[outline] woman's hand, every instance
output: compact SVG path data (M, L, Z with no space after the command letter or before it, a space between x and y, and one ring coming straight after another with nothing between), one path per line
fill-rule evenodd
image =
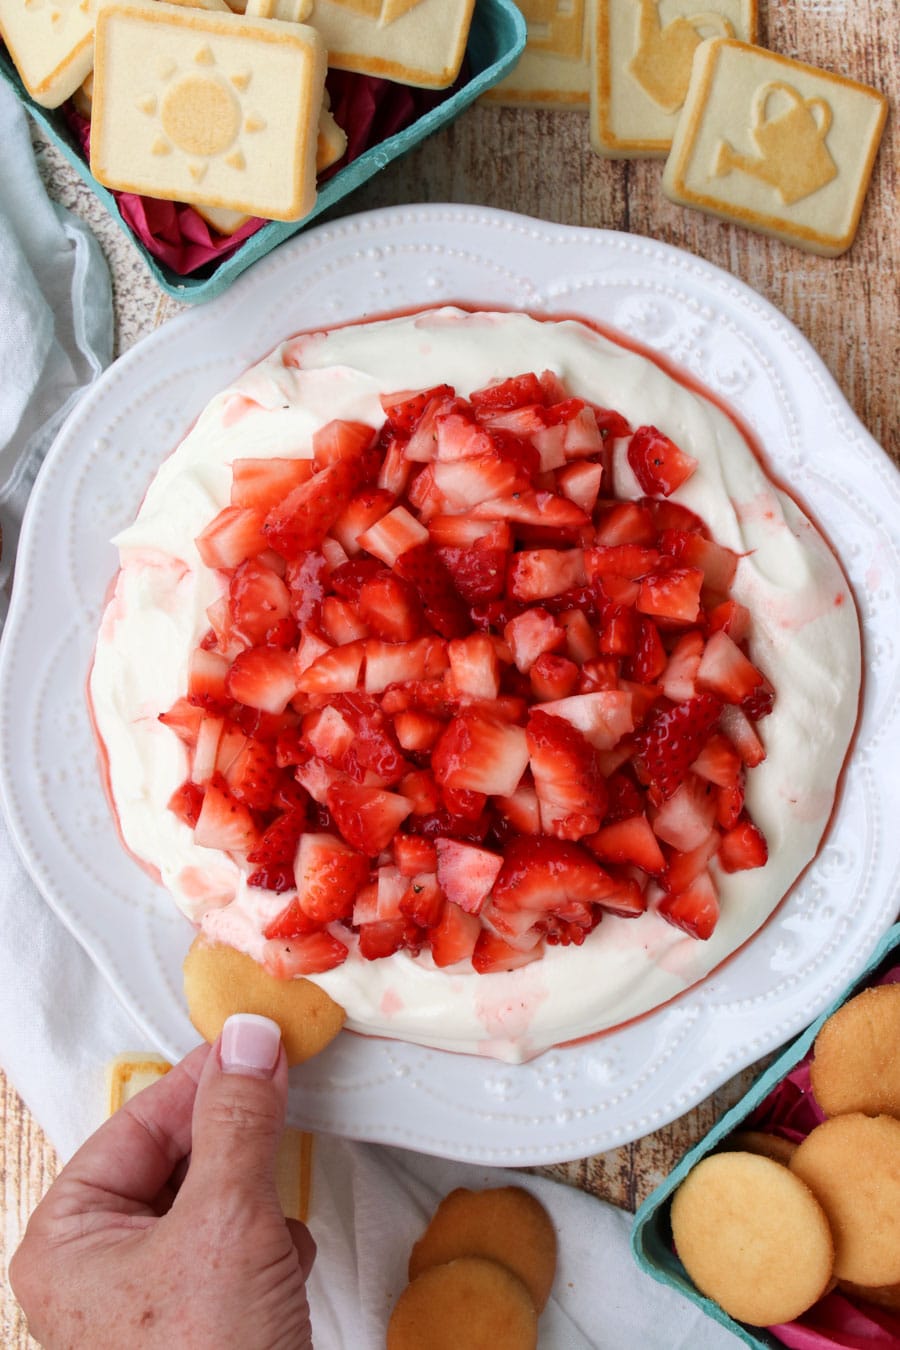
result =
M216 1046L200 1046L167 1074L127 1103L84 1144L57 1178L33 1214L9 1270L11 1284L27 1316L30 1333L48 1350L163 1347L167 1350L309 1350L311 1340L305 1284L316 1250L306 1226L284 1219L275 1188L274 1160L284 1121L288 1070L277 1025L265 1018L243 1015L229 1019Z

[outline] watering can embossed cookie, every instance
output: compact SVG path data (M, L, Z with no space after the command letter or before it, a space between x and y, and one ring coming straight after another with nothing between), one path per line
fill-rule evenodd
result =
M596 150L609 157L663 157L668 153L680 111L687 93L694 54L705 39L735 37L752 43L756 39L757 0L647 0L596 0L592 40L592 96L591 141Z
M663 193L672 200L736 222L826 256L837 256L852 244L886 116L888 102L878 90L737 40L716 38L700 44L694 56L689 87L663 177Z

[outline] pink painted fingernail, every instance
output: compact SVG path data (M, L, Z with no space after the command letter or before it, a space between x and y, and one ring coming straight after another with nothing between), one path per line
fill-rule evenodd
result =
M220 1044L220 1061L224 1072L266 1078L270 1078L278 1061L281 1041L281 1033L278 1024L263 1016L251 1014L237 1014L229 1017L223 1025Z

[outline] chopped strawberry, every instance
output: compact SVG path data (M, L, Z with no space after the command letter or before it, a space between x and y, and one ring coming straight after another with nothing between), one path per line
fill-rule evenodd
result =
M262 511L234 506L227 506L204 529L195 541L200 556L205 565L211 568L233 569L246 559L256 556L268 548L268 540L263 528L265 517Z
M336 836L329 833L307 832L300 836L294 867L300 905L309 918L321 923L347 918L351 914L355 895L368 878L369 860Z
M277 765L274 747L248 736L240 750L223 775L233 796L252 809L264 811L271 807L281 772Z
M305 483L297 487L266 515L262 528L267 544L289 560L308 550L317 548L348 504L360 481L359 461L354 459L340 459L324 468Z
M741 707L750 719L755 722L760 720L770 714L774 706L775 694L774 688L764 676L762 680L742 701Z
M632 436L627 451L628 461L645 494L668 497L691 476L697 467L698 461L684 452L669 438L652 426L645 426L637 429Z
M441 402L454 396L454 391L451 386L445 384L416 392L404 392L381 396L381 403L388 421L397 431L410 435L417 427L427 407L432 401Z
M320 618L320 624L325 637L333 644L339 646L366 638L370 631L354 604L335 595L328 595L323 599Z
M412 815L420 817L430 816L437 811L441 801L441 793L432 773L427 770L413 770L402 778L399 785L402 795L413 802Z
M576 695L543 704L542 711L567 722L584 736L590 745L599 750L612 749L624 736L628 736L634 729L632 705L632 695L624 690L612 689Z
M765 748L754 726L742 708L732 704L726 704L722 711L720 722L721 729L738 751L745 766L753 768L766 758Z
M328 932L317 931L310 934L298 934L287 940L281 937L267 942L261 963L268 973L277 979L291 979L312 974L322 973L339 965L348 957L348 947Z
M356 492L331 526L331 535L340 543L349 558L361 552L360 536L373 526L392 509L395 503L394 494L378 487L367 486Z
M448 642L447 653L450 663L450 671L447 682L448 690L453 694L465 700L474 699L492 701L498 698L500 683L500 665L494 643L487 635L477 633Z
M315 431L312 437L313 456L316 464L320 468L345 459L356 460L372 446L377 434L376 429L364 423L338 419L334 419Z
M495 798L495 805L515 832L522 834L537 835L541 833L540 804L533 784L523 781L511 796Z
M687 565L700 568L704 574L704 585L714 591L724 595L732 583L738 563L738 554L694 531L668 529L663 531L660 537L660 545L663 551Z
M690 773L674 792L653 812L652 825L657 837L680 852L690 852L703 844L715 824L716 790Z
M226 687L229 697L243 704L272 713L282 713L298 689L293 653L270 647L253 647L237 655L226 677Z
M463 711L446 729L432 752L432 770L439 785L457 789L481 792L487 795L510 796L515 790L528 763L529 753L525 731L519 727L502 723L473 711Z
M556 621L565 630L565 655L579 666L599 656L599 648L597 636L585 614L581 610L567 609L556 616Z
M195 745L204 713L202 703L194 704L187 698L183 697L176 700L168 711L159 714L157 719L175 733L181 741L191 748Z
M768 859L768 847L764 836L759 829L748 817L744 816L734 826L723 834L718 854L718 861L725 872L732 872L764 866Z
M232 795L223 779L216 775L207 785L198 819L194 831L194 840L200 846L232 853L248 853L258 842L258 831L250 810Z
M697 671L704 648L704 638L698 630L691 630L678 637L669 654L666 665L659 678L660 685L667 698L675 703L695 697L697 693L696 682Z
M395 569L402 578L414 587L424 607L426 618L434 630L444 638L463 637L469 630L469 619L451 576L435 549L428 543L421 543L404 551L396 560Z
M377 921L361 925L359 929L359 951L361 956L368 960L384 959L415 942L414 926L402 915L394 919Z
M702 871L688 887L679 893L667 893L659 901L658 912L666 920L698 940L705 941L711 937L718 921L720 910L718 896L714 883L708 871Z
M635 607L644 614L684 624L695 623L700 611L700 594L703 583L703 573L697 568L674 568L666 572L652 572L641 579Z
M338 647L328 649L318 656L296 676L296 690L306 694L333 694L353 691L357 688L365 654L367 642L355 641Z
M506 553L512 548L512 534L509 526L503 521L478 520L466 515L437 515L428 521L429 534L434 545L440 549L468 550L475 544L481 549L492 549Z
M375 857L387 848L401 824L411 812L413 803L402 795L350 782L335 782L327 792L326 803L343 838L354 848L370 857Z
M587 515L592 514L597 502L604 472L602 465L587 460L569 464L558 472L556 482L560 494L572 501Z
M540 958L542 952L536 947L526 951L515 948L498 935L483 927L478 935L472 955L472 967L480 974L512 971Z
M253 509L265 513L280 502L295 487L308 480L314 472L314 462L307 458L241 458L232 462L231 506Z
M436 872L437 866L437 855L435 842L418 836L397 833L392 842L392 852L399 871L404 877L413 877L421 873Z
M361 547L389 567L393 567L400 556L417 547L429 544L428 530L404 506L396 506L360 535L358 541Z
M432 959L439 968L455 965L461 961L470 960L480 933L484 931L477 915L467 913L451 902L446 902L437 925L429 930Z
M748 609L732 598L722 601L708 612L708 626L711 633L721 630L725 631L738 644L745 642L749 635L751 623L751 617Z
M226 710L233 695L229 693L228 680L230 665L228 659L214 652L197 647L191 655L189 666L188 685L188 702L204 709L208 712L222 712Z
M437 878L442 891L447 900L455 904L468 913L480 914L503 863L503 857L488 850L450 839L438 839L436 844L437 854Z
M504 550L484 547L440 547L438 555L446 568L458 593L467 604L478 604L498 599L505 590L507 554Z
M520 407L527 404L543 403L544 399L544 392L538 379L532 372L497 381L471 393L469 397L472 405L479 415Z
M623 664L623 674L627 679L642 684L652 684L661 678L667 667L668 658L656 625L647 619L641 619L638 624L637 640L633 652L629 654Z
M692 764L699 754L717 721L722 708L720 701L710 694L703 694L685 702L662 708L652 716L637 735L635 764L642 777L651 784L662 799L669 797L684 780Z
M261 864L247 876L247 886L282 893L295 890L295 878L292 864L288 863Z
M440 737L446 725L443 720L429 713L416 709L409 709L397 713L393 720L396 737L401 748L409 752L422 753L431 749Z
M697 670L697 681L698 687L712 692L728 703L739 704L749 697L763 682L762 674L748 659L733 640L722 630L711 635L707 642Z
M250 645L255 645L264 642L269 631L280 621L288 617L291 611L290 594L282 578L258 559L249 559L239 565L231 577L228 593L233 622Z
M255 864L266 865L293 863L305 821L305 813L302 808L295 808L278 815L266 828L258 842L248 854L248 861Z
M174 792L167 803L168 809L193 830L199 818L204 798L204 789L194 781L186 780Z
M641 814L607 824L584 841L587 847L602 861L613 863L630 863L653 875L659 874L665 867L666 861L655 835L645 815Z
M492 891L493 904L500 911L525 911L537 917L573 901L599 903L616 889L616 885L607 873L588 852L578 844L540 836L535 838L522 836L511 840L506 849L503 864Z
M412 586L401 578L388 572L365 581L361 588L358 603L359 615L368 628L379 637L392 642L407 642L424 632L424 617L420 603Z
M530 715L526 731L529 762L540 806L543 833L562 839L574 840L596 831L605 813L607 802L605 783L592 747L580 732L568 722L543 710L534 710Z
M545 653L558 651L566 642L566 631L545 608L534 607L511 619L504 627L504 637L510 648L516 668L523 674L528 674L538 657Z
M439 639L425 637L409 643L391 643L369 638L364 645L366 666L364 683L367 694L378 694L392 685L439 678L449 666L449 659L446 653L446 644ZM397 710L384 699L383 704L384 710L391 713Z
M562 594L572 588L583 585L586 579L583 550L579 549L556 550L552 548L519 552L513 555L509 568L508 589L515 598L525 602L538 601Z
M596 532L596 543L607 546L622 544L654 545L658 534L649 508L641 502L623 501L616 502L603 511Z
M420 928L431 929L440 921L445 905L445 900L436 876L433 872L422 872L409 879L409 884L400 901L400 913Z
M564 699L575 691L578 686L580 675L579 667L573 662L564 657L545 652L538 657L528 674L534 697L540 701Z
M480 501L471 508L471 515L477 519L507 521L513 524L528 524L550 529L577 531L589 523L589 516L572 501L547 491L536 491L517 489L514 494Z
M741 780L743 772L741 757L725 735L713 734L706 742L700 753L691 765L691 771L700 777L720 787L730 787L735 785Z
M706 870L711 859L719 849L721 838L717 830L711 830L705 838L693 849L685 851L672 850L669 855L664 873L660 880L666 891L677 893L686 890L701 873Z

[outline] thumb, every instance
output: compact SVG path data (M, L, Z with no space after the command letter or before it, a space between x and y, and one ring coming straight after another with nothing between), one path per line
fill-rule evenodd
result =
M192 1120L191 1161L183 1190L190 1192L211 1187L221 1195L224 1191L275 1195L275 1155L284 1126L287 1092L287 1064L277 1023L255 1014L237 1014L228 1018L217 1041L207 1059L198 1084Z

